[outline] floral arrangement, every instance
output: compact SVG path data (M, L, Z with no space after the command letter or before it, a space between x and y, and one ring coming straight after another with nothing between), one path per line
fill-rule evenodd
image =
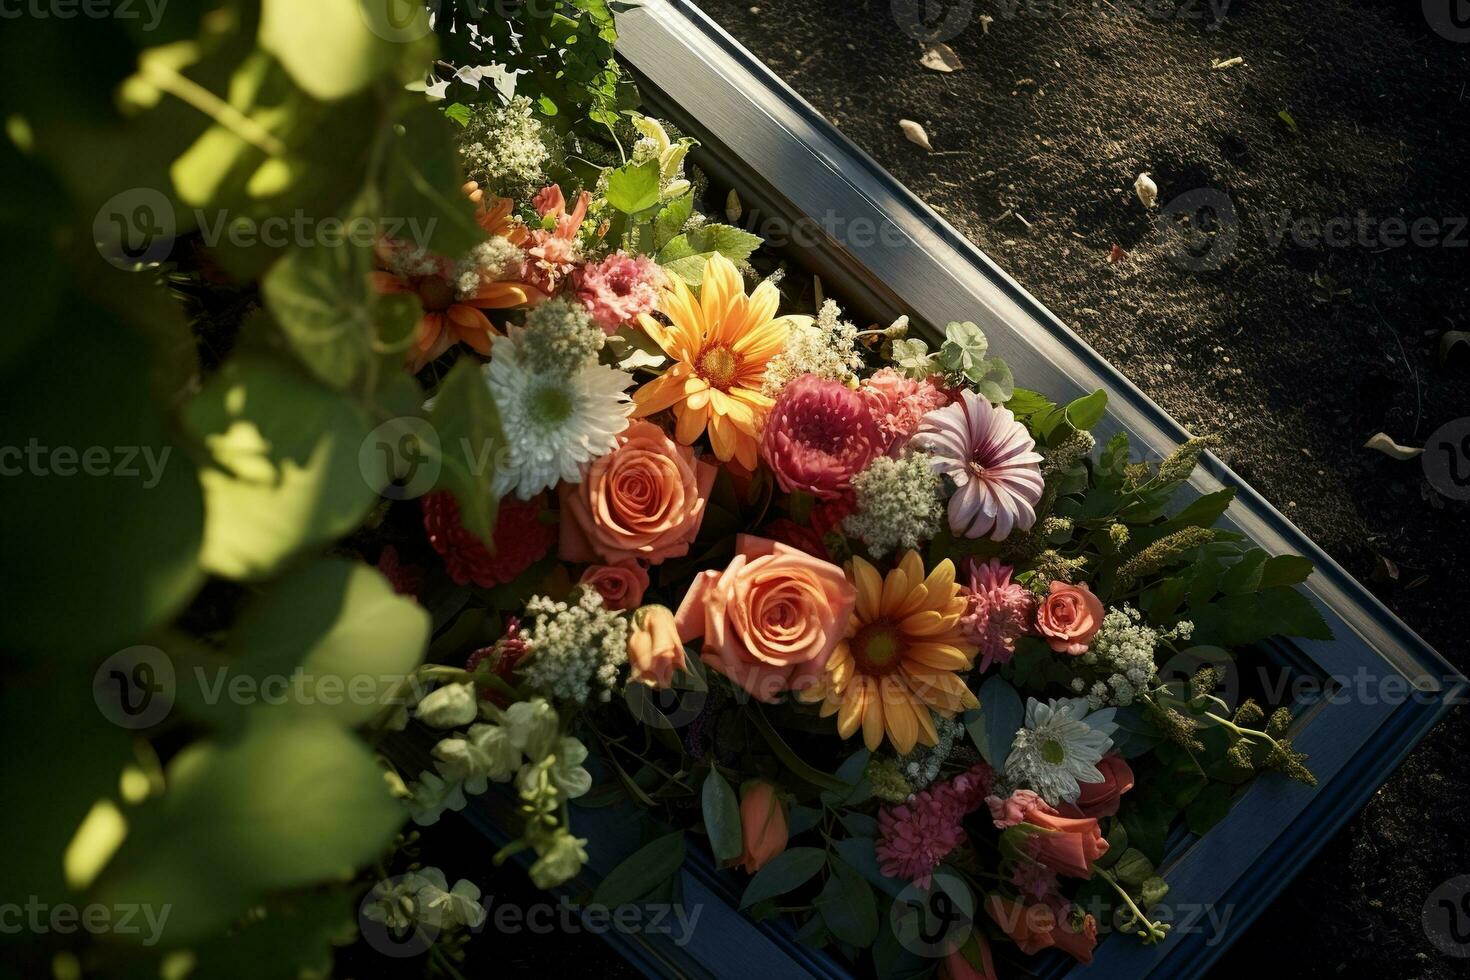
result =
M1085 963L1106 928L1156 943L1169 927L1151 914L1168 889L1157 872L1171 827L1202 833L1224 815L1238 786L1265 771L1313 780L1287 734L1291 712L1217 697L1218 662L1196 659L1192 643L1242 648L1275 633L1318 632L1310 604L1293 589L1311 565L1243 547L1240 536L1211 527L1230 500L1228 491L1170 508L1210 440L1194 438L1154 465L1134 459L1123 435L1095 449L1103 392L1062 405L1018 386L975 323L950 323L932 349L903 319L860 330L831 298L804 306L754 235L709 219L696 205L706 182L685 169L691 141L634 112L628 157L571 186L543 181L556 163L525 101L471 110L462 147L483 240L460 261L383 243L378 289L418 295L423 312L407 361L416 372L452 354L473 364L506 437L489 492L500 504L488 536L473 532L449 491L404 504L426 577L448 579L460 594L455 617L495 626L411 713L434 734L433 767L401 773L415 822L430 825L498 782L518 799L522 818L498 860L528 849L530 878L544 888L574 880L587 858L573 806L624 803L645 808L651 842L606 878L593 900L618 905L666 891L691 838L702 838L756 919L793 915L803 940L893 958L904 908L959 893L974 922L928 953L947 977L993 975L991 941L1003 939L1028 955L1053 946ZM403 575L396 547L384 571Z
M486 913L479 884L432 863L463 852L455 810L496 816L501 861L523 860L532 882L607 906L678 901L679 866L706 852L741 908L883 975L994 976L994 960L1054 948L1085 961L1105 932L1158 941L1170 839L1208 832L1249 779L1309 778L1286 706L1235 695L1230 664L1273 635L1328 636L1298 585L1312 570L1303 558L1265 555L1217 524L1231 493L1176 499L1208 441L1145 460L1121 437L1102 438L1103 393L1060 402L1018 385L976 324L866 323L743 225L739 188L713 188L688 155L696 143L647 115L614 58L616 0L554 0L533 4L327 4L225 0L169 8L164 29L140 31L125 18L24 18L0 37L14 66L65 50L68 72L14 71L0 145L16 194L6 219L27 250L3 268L22 307L0 362L4 416L28 449L4 516L9 597L0 717L14 745L12 782L46 804L8 807L5 881L51 915L5 940L20 975L363 975L356 956L419 951L432 975L464 976ZM642 847L585 890L592 808L634 807L647 830ZM933 943L940 905L966 913ZM133 913L98 936L97 910Z

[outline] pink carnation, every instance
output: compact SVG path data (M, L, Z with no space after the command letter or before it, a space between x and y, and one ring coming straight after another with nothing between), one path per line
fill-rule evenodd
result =
M652 312L657 304L659 289L666 281L664 273L652 260L644 256L634 257L621 251L611 254L600 263L584 265L575 275L577 295L598 327L610 335L639 315Z
M933 872L948 854L965 841L962 819L979 806L992 784L994 771L983 761L953 779L916 794L907 803L882 809L879 814L880 837L875 848L884 875L911 881L920 888L928 888Z
M548 295L555 293L561 280L573 270L580 258L578 235L590 203L590 194L585 191L581 192L573 209L568 213L564 196L558 185L550 185L536 195L533 202L541 217L553 219L554 229L549 231L543 228L532 231L525 249L529 259L526 274L527 280Z
M947 394L928 380L913 380L890 368L883 368L865 380L859 390L866 401L882 435L884 453L895 453L916 432L925 414L948 405L950 400Z
M1036 610L1036 598L1030 590L1011 580L1013 569L993 557L983 565L970 558L969 565L969 585L961 589L969 604L962 621L969 640L978 646L981 654L980 669L985 671L992 663L1005 664L1014 656L1015 640L1031 628Z
M863 397L839 382L805 374L786 385L771 410L763 432L760 450L784 492L803 491L824 499L837 498L849 489L851 478L867 466L882 450L882 436Z

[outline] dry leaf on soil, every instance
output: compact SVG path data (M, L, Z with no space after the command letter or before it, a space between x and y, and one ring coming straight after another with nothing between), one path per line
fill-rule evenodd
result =
M1363 448L1372 449L1398 460L1407 460L1418 456L1423 453L1423 449L1403 446L1397 443L1385 433L1378 432L1368 439Z

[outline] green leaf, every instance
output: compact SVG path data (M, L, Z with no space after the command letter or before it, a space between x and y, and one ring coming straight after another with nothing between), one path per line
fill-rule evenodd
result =
M739 907L743 909L763 900L785 894L799 887L815 876L825 863L826 855L824 850L812 847L793 847L784 851L759 870L748 884L741 898Z
M1119 815L1125 827L1131 847L1140 851L1156 865L1162 862L1170 826L1176 814L1175 810L1156 796L1147 795L1125 805Z
M838 791L845 794L850 788L849 784L837 776L816 769L802 759L784 740L765 717L759 707L753 706L748 715L761 735L791 773L811 784L822 789Z
M1113 874L1118 880L1127 885L1137 886L1154 875L1155 865L1144 853L1139 850L1130 848L1122 855L1113 868Z
M1235 495L1235 488L1229 487L1216 492L1205 494L1191 502L1178 513L1168 524L1170 532L1186 526L1212 527L1219 518L1226 512Z
M1233 790L1230 786L1216 783L1209 786L1199 793L1184 813L1187 828L1193 833L1202 836L1227 815L1233 799Z
M656 249L662 250L680 233L690 217L693 209L693 193L687 193L675 199L660 210L654 222L654 243Z
M269 576L298 551L328 543L356 527L372 508L378 490L359 467L359 450L369 433L366 416L355 403L272 361L238 358L226 364L184 410L184 422L208 453L210 465L199 473L208 509L201 561L211 572L228 578L257 579Z
M271 892L343 880L380 853L404 821L405 810L391 794L372 752L352 735L329 722L303 719L253 724L238 741L196 743L175 758L167 773L168 792L129 813L129 836L96 885L90 897L105 904L171 907L163 941L168 946L195 942L225 927Z
M716 768L712 766L704 782L701 796L704 821L714 855L719 862L731 862L742 854L743 841L739 807L734 790Z
M702 282L705 265L716 254L722 255L738 265L745 262L762 241L760 237L732 226L717 224L708 224L676 237L658 253L657 260L666 272L677 276L693 287Z
M464 179L455 142L455 125L431 105L427 104L405 116L393 130L382 185L378 215L391 224L385 231L451 259L458 259L487 237L475 219L475 208L460 190Z
M997 674L984 681L976 695L981 707L965 713L964 720L966 728L985 761L998 769L1003 767L1017 732L1023 725L1025 710L1022 698L1012 685Z
M814 903L831 933L841 941L864 950L877 939L879 924L876 902L872 888L860 873L841 859L834 856L829 861L832 872Z
M463 127L467 126L472 117L472 111L469 106L456 102L444 107L442 111L447 118Z
M1227 647L1247 646L1272 636L1297 636L1325 641L1332 639L1332 631L1308 597L1290 586L1264 588L1257 592L1219 598L1205 606L1194 605L1187 615L1195 624L1194 642L1202 644L1215 644Z
M357 927L357 909L350 889L344 887L274 897L242 928L209 940L192 950L197 959L193 976L206 976L220 980L259 980L263 963L281 967L292 976L331 976L334 950L343 935L353 935Z
M334 388L345 389L357 378L374 353L373 344L377 338L391 343L407 337L413 330L421 313L417 298L407 295L377 295L370 287L373 258L370 246L344 241L333 246L319 243L291 251L272 266L261 284L265 302L298 358L323 382ZM349 227L355 227L364 217L356 211L347 220Z
M1125 759L1131 759L1142 755L1154 748L1160 741L1161 736L1157 728L1149 718L1135 706L1119 708L1114 716L1118 727L1113 736L1114 749Z
M441 385L430 414L430 421L437 433L442 459L438 488L451 490L459 504L461 519L465 527L490 544L499 499L492 493L496 456L505 444L497 410L484 379L481 365L469 357L456 362Z
M301 87L316 100L332 101L358 92L388 67L396 53L394 45L373 32L369 21L380 14L366 12L359 0L313 0L308 5L284 0L261 0L259 39L261 47L275 55ZM379 7L394 0L378 0L372 7ZM404 13L412 9L405 5Z
M1256 591L1260 584L1267 555L1262 549L1250 549L1220 577L1219 587L1222 593L1229 595L1238 595Z
M1079 430L1090 430L1102 420L1106 413L1107 397L1105 390L1099 389L1095 392L1072 401L1066 408L1066 417L1073 427Z
M1019 419L1024 419L1036 415L1049 412L1056 407L1052 401L1039 393L1028 389L1016 388L1005 405Z
M1169 886L1163 878L1155 876L1147 879L1139 885L1139 895L1144 910L1147 911L1160 903L1169 891Z
M639 164L628 164L610 171L608 175L607 200L610 206L626 215L635 215L658 204L660 188L660 167L657 159L651 159Z
M1290 554L1271 557L1265 562L1257 588L1262 589L1299 584L1306 581L1315 568L1313 562L1307 558Z
M679 830L660 837L645 845L614 868L603 880L594 892L592 903L613 907L635 903L680 871L685 857L685 839L683 830Z
M389 693L421 663L430 633L430 614L413 600L397 595L382 574L365 564L339 559L325 559L287 574L241 616L229 643L230 669L182 690L208 697L209 691L228 692L234 684L246 691L261 691L267 697L252 699L260 710L308 713L350 728L370 720L385 706ZM238 721L247 706L225 696L216 699L211 716L227 720L232 706Z
M175 442L151 388L152 370L147 345L124 326L93 307L76 304L59 311L79 356L42 370L41 361L30 361L0 384L0 416L5 419L10 446L0 457L6 499L0 510L0 572L8 615L0 616L0 638L7 657L85 663L92 655L116 650L176 615L203 582L198 555L204 529L204 505L194 464Z

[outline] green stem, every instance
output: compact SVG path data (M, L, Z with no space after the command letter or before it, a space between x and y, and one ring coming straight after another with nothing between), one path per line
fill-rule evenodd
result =
M1101 869L1094 869L1094 873L1102 878L1114 889L1131 911L1137 922L1143 925L1138 934L1147 945L1162 941L1171 926L1167 923L1157 923L1150 919L1136 904L1128 893L1108 871Z

